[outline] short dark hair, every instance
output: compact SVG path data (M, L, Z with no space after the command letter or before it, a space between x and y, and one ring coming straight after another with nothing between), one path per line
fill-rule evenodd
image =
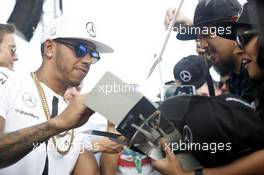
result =
M14 33L15 29L14 25L10 24L1 24L0 22L0 44L2 42L3 38L6 33Z

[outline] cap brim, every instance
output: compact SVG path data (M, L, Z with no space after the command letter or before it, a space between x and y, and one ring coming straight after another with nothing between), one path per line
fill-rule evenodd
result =
M112 53L114 51L113 48L112 48L106 44L103 43L96 40L90 39L88 40L90 41L96 45L96 50L100 53Z
M190 40L194 40L198 38L197 34L193 33L188 33L182 34L181 32L177 34L176 37L177 39L185 41ZM199 23L189 26L185 26L188 32L189 31L191 30L191 28L202 27L207 25L213 22L215 20L210 20L206 21Z
M223 38L231 40L235 40L236 36L236 32L233 32L237 30L237 28L243 26L247 24L236 23L229 20L211 20L209 21L208 21L194 25L186 27L188 31L191 31L191 28L199 27L203 27L207 25L210 25L214 27L222 27L226 29L227 31L227 27L230 27L231 29L231 33L225 33L221 34L217 33L217 35ZM197 34L189 33L184 34L178 33L176 36L177 39L181 40L185 40L185 41L189 40L193 40L198 38Z
M197 35L195 34L184 34L178 33L176 36L177 39L179 40L188 41L189 40L193 40L197 39Z
M244 26L250 26L249 24L241 23L233 22L229 20L230 21L222 21L216 22L213 24L214 26L227 28L228 26L230 29L231 33L227 34L225 33L220 35L219 33L218 36L219 36L226 39L232 40L236 40L237 29Z
M106 44L102 43L104 42L100 42L97 40L91 39L91 38L75 37L71 37L70 38L75 39L86 40L93 43L94 45L95 43L96 49L99 53L110 53L114 52L114 49ZM69 37L61 37L64 38L69 38ZM52 39L56 39L54 38L49 38Z

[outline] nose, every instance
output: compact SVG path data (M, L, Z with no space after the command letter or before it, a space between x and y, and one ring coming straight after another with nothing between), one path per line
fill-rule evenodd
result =
M208 44L207 40L204 38L202 38L198 41L200 41L200 48L203 49L207 49L209 45Z
M14 52L13 59L14 62L19 60L17 54L15 53Z

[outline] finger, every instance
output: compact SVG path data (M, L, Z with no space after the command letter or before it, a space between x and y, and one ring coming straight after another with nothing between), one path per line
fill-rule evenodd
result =
M165 16L164 24L166 29L167 29L170 23L170 21L169 16Z
M108 121L107 126L107 130L108 132L117 133L116 129L114 124L113 124Z
M114 144L116 145L110 145L108 149L108 152L114 153L118 153L121 152L122 148L122 145L118 144Z
M168 174L167 172L168 166L172 165L168 162L168 161L164 159L160 160L154 160L152 159L151 163L153 168L162 174Z
M163 151L165 151L165 150L170 148L166 145L168 145L168 141L164 138L161 138L160 141L160 145Z
M176 11L176 9L174 8L172 8L168 10L169 21L170 20L171 22L173 18Z
M166 29L167 29L173 19L175 11L176 11L175 8L171 8L167 10L166 13L164 23Z
M114 128L116 126L114 124L109 121L107 121L107 126L110 128Z
M126 138L127 137L121 136L119 137L117 138L123 141L126 142L130 141Z
M167 157L172 158L170 157L174 156L174 154L171 150L170 145L168 141L166 139L162 138L160 141L160 143L161 147L164 152L166 156Z
M123 146L119 144L118 143L118 147L117 145L115 149L116 151L116 153L118 153L122 151Z

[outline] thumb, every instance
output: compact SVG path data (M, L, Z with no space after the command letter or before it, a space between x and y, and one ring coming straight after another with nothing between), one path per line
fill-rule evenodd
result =
M166 155L166 157L169 156L169 157L174 156L173 151L172 153L170 146L172 145L164 138L163 137L160 141L160 145L162 150L163 150Z

